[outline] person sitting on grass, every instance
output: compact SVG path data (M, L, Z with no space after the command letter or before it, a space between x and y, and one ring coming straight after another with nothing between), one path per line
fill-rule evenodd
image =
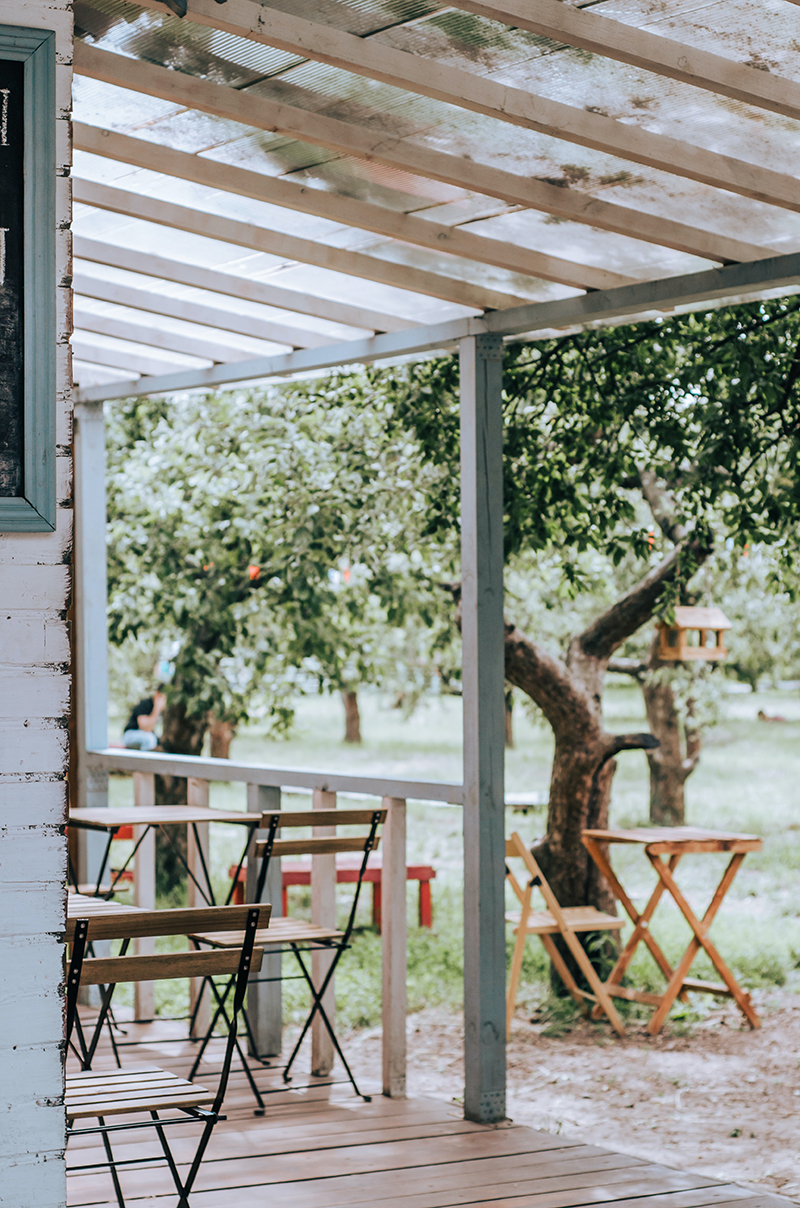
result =
M163 684L159 684L152 696L142 700L133 709L123 734L123 744L125 748L143 751L153 751L159 742L155 732L155 727L167 703Z

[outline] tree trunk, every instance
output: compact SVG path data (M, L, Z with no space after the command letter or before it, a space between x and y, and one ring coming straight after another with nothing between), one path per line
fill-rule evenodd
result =
M237 731L237 726L227 721L214 718L211 723L209 730L210 754L212 758L229 759L230 755L230 747Z
M184 704L179 701L165 708L160 749L168 753L183 754L199 757L202 753L203 744L208 723L207 715L187 716ZM157 889L159 893L173 895L186 881L186 870L175 850L180 851L185 861L187 853L186 826L174 826L167 828L159 828L156 833L157 873ZM187 800L187 779L170 776L157 776L155 787L157 804L185 804Z
M507 687L504 695L505 707L505 747L508 749L514 749L513 718L513 707L514 701L512 689Z
M356 690L343 690L341 694L345 710L345 729L344 742L351 744L361 744L362 740L360 725L360 715Z
M649 817L653 824L663 826L683 826L685 819L685 783L699 762L701 743L699 732L692 729L689 721L682 726L671 685L663 680L645 679L642 686L648 721L651 731L660 743L658 748L647 752L650 774L650 798ZM650 670L657 670L665 665L657 658L657 647L655 639L650 651L648 666Z

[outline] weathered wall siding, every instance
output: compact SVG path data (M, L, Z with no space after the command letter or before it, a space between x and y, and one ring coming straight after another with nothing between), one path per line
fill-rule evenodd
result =
M5 609L0 615L0 662L9 665L32 666L66 664L70 659L69 636L66 623L62 618L49 617L45 614L33 614ZM0 575L4 568L0 559Z
M68 614L72 533L71 390L70 350L71 308L70 184L69 180L72 23L69 0L1 0L0 23L55 30L57 38L57 287L58 297L57 470L59 502L57 532L50 534L0 534L0 972L0 1204L5 1208L59 1208L65 1203L63 1081L63 943L66 850L63 831L66 809L67 729L70 692Z

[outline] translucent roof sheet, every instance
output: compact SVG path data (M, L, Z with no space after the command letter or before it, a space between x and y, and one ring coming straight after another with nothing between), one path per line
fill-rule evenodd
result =
M89 47L107 52L102 72L78 66L74 89L76 236L108 244L108 262L79 263L75 373L81 385L105 380L116 371L150 373L164 359L181 366L193 359L184 349L208 335L201 307L217 308L219 354L233 357L350 339L415 323L435 323L530 301L555 299L608 284L666 278L732 260L800 250L800 187L794 204L788 184L800 175L800 119L671 78L655 66L634 66L497 20L426 0L238 0L188 0L189 15L181 20L149 0L75 0L76 36ZM727 0L723 23L718 5L684 0L606 0L571 5L606 26L614 23L675 40L786 81L787 97L800 85L800 8L784 0ZM564 122L538 131L487 105L469 109L442 75L442 66L527 94L534 119L547 101L567 106L581 140L567 136ZM90 278L191 303L187 318L145 316L125 292L118 301L82 298L80 282ZM430 88L403 77L377 78L370 53L393 51L396 63L430 63ZM271 13L315 24L313 46L270 45ZM121 70L137 60L182 83L179 96L157 96ZM139 140L103 154L82 150L82 126ZM326 29L358 36L348 65L327 63ZM304 135L306 116L336 120L350 146ZM738 191L703 180L703 154L732 173ZM231 329L226 348L224 326L227 313L263 323L263 337ZM626 130L648 134L646 163L627 154ZM583 145L589 116L604 118L604 147ZM116 333L130 322L131 341L83 329L105 316ZM231 278L257 284L259 302L231 293ZM149 256L177 264L174 285L148 263ZM243 95L254 98L253 126L236 119ZM231 184L226 168L254 173L246 191ZM255 101L286 107L270 128ZM121 249L141 256L137 270L117 268ZM247 17L263 8L260 38L248 36ZM595 201L611 206L587 222L574 220ZM174 349L150 346L156 328L173 336ZM540 182L551 200L516 201ZM186 284L186 266L206 273L201 288ZM442 171L424 168L420 155L439 155ZM192 88L195 80L214 88L213 102ZM172 162L152 157L166 148L183 154ZM574 218L560 213L559 198L568 199ZM108 62L119 63L119 81L109 79Z

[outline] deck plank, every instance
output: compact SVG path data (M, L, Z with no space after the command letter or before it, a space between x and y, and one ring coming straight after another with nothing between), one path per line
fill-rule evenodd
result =
M310 1086L282 1084L278 1070L254 1066L258 1086L270 1092L264 1117L254 1117L252 1097L241 1069L233 1071L225 1104L226 1119L215 1130L191 1200L195 1208L364 1208L515 1208L712 1208L793 1208L790 1200L582 1143L580 1139L539 1132L515 1124L488 1128L464 1120L457 1104L428 1099L392 1101L377 1093L369 1104L355 1097L350 1087L310 1079ZM157 1066L186 1078L195 1052L175 1026L158 1023L151 1028L129 1025L130 1034L147 1038L148 1043L122 1053L124 1066ZM167 1169L149 1166L120 1171L130 1208L174 1208L175 1194ZM117 1208L108 1171L79 1173L69 1178L69 1208ZM157 1140L144 1130L115 1137L114 1146L118 1159L138 1159L156 1152ZM169 1131L179 1169L187 1169L201 1132L196 1124ZM73 1139L67 1152L72 1166L103 1157L97 1136ZM216 1087L220 1048L213 1046L197 1077L204 1086ZM114 1068L107 1045L94 1064L99 1071Z

